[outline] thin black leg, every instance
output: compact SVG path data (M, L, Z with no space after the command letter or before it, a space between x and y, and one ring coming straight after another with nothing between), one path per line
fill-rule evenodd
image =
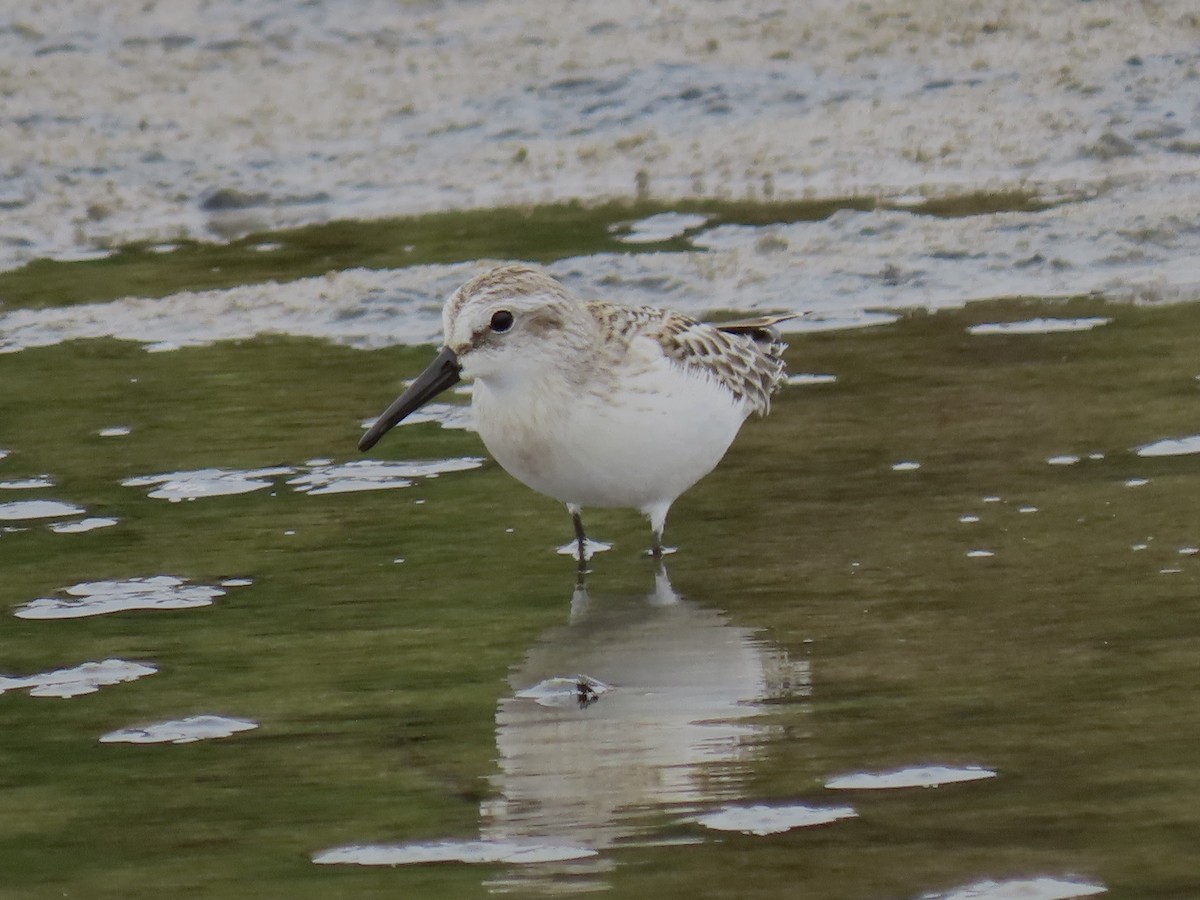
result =
M581 571L586 569L586 542L587 540L582 521L580 512L572 512L572 519L577 543L578 553L578 564Z

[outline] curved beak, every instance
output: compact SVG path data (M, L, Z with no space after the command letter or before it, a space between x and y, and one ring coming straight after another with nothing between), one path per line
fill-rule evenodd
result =
M461 368L457 356L450 348L446 347L397 399L383 412L358 442L359 451L366 451L375 445L384 434L413 412L438 395L460 381Z

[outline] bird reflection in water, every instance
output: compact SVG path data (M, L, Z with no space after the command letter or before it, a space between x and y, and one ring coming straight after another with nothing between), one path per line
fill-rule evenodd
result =
M686 819L713 805L741 798L748 769L768 736L769 720L762 701L810 692L809 666L766 644L753 629L731 624L722 612L679 597L661 565L650 594L630 597L591 594L582 575L575 584L568 623L548 630L509 677L514 693L499 702L495 719L499 772L494 779L496 797L483 805L481 830L484 840L576 845L600 852L595 858L543 865L514 867L498 885L552 886L570 878L574 889L584 888L613 864L603 851L624 841L654 842L653 830L665 819Z
M679 597L661 565L650 593L635 597L589 593L583 574L576 581L567 622L544 633L509 677L513 692L499 701L495 716L498 771L492 778L494 796L480 804L480 840L337 848L317 855L313 861L387 865L439 861L514 863L504 874L487 882L492 890L548 891L605 889L604 874L615 865L610 849L622 845L678 842L681 838L660 833L663 823L689 821L719 805L742 799L748 771L771 733L766 700L809 695L811 680L808 662L793 660L761 639L754 629L732 624L721 611Z

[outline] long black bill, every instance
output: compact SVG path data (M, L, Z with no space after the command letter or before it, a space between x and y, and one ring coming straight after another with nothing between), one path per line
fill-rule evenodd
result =
M461 368L457 356L450 348L446 347L397 399L383 412L358 443L359 450L365 452L374 446L384 434L413 412L438 395L460 381Z

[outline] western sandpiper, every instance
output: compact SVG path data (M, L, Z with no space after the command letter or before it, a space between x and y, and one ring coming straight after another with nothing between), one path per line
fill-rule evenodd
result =
M671 503L717 465L750 413L767 414L771 395L784 380L783 344L773 326L794 314L708 325L671 310L580 301L544 272L521 264L495 268L466 282L447 300L443 312L445 345L438 356L383 413L358 442L366 452L393 426L464 376L475 379L472 403L478 434L501 466L524 484L566 504L574 523L577 559L584 562L590 553L581 518L582 507L633 507L648 516L653 532L652 555L661 559L663 530Z

